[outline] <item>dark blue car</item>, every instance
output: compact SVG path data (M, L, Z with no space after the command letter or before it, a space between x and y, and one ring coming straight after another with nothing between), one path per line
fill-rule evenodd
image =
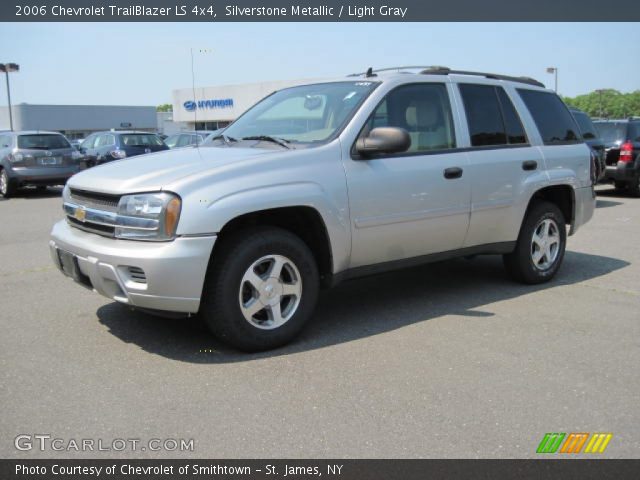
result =
M119 159L169 149L158 135L152 133L139 131L107 131L105 132L97 132L90 135L83 141L79 148L84 157L82 165L86 168Z

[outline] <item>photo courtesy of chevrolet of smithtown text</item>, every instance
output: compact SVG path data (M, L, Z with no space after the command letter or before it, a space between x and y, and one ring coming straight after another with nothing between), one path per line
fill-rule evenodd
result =
M637 479L640 466L640 5L637 1L411 0L17 0L0 4L0 480L144 479L363 480L598 478Z

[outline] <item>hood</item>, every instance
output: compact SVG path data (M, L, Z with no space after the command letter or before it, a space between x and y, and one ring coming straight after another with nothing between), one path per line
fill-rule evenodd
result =
M182 148L144 155L111 162L83 171L73 176L68 182L69 187L96 192L118 194L162 190L164 186L189 176L208 173L231 163L238 163L262 156L270 156L283 153L282 151L266 149L233 147L204 147L200 148Z

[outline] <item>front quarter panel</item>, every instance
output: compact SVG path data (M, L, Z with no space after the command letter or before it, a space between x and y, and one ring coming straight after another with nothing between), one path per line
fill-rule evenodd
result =
M348 216L348 204L345 178L340 157L339 141L335 140L329 144L314 148L284 151L280 154L274 154L243 160L195 177L191 176L164 188L179 194L183 200L182 211L177 234L182 235L198 235L219 233L228 222L242 215L274 208L302 206L314 208L321 216L325 224L331 245L334 272L344 269L348 262L351 244Z

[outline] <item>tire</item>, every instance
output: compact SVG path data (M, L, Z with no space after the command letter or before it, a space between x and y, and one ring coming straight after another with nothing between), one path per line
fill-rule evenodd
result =
M629 183L627 185L627 192L631 197L635 197L636 198L640 197L640 175L637 177Z
M511 253L503 256L504 264L509 275L515 280L527 284L537 284L549 281L555 276L562 262L566 246L566 223L563 215L559 208L553 203L542 201L531 206L521 228L515 250Z
M273 227L255 227L242 230L223 240L215 249L205 283L199 315L218 339L240 350L251 352L273 349L289 342L300 332L313 313L319 292L319 273L313 254L302 240L288 231ZM273 272L277 265L280 273Z
M618 181L614 181L614 184L615 190L620 191L622 191L626 189L627 184L623 182Z
M4 168L0 168L0 197L9 199L15 192L15 186L11 182Z

